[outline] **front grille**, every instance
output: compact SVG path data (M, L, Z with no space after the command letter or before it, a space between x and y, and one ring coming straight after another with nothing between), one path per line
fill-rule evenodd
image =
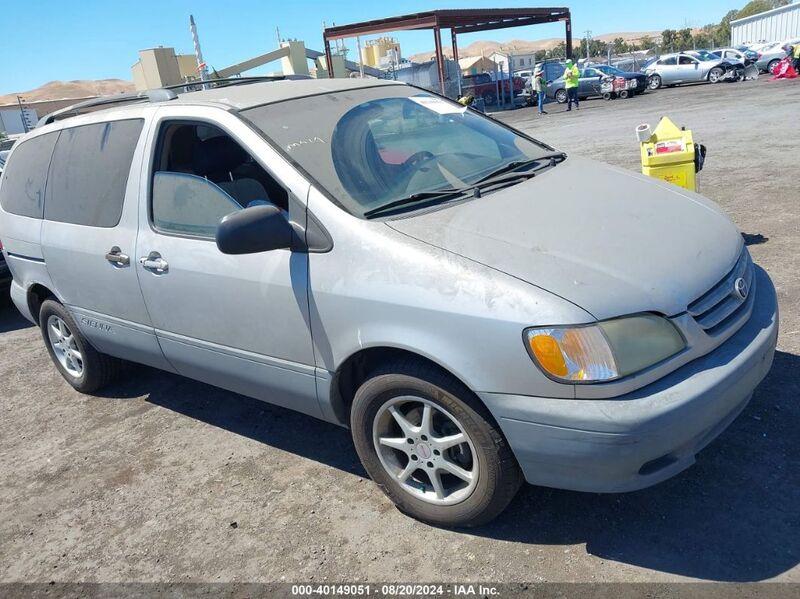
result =
M708 291L689 305L688 312L708 335L715 335L724 331L730 323L736 321L739 313L744 309L753 294L754 268L749 253L745 247L742 252L737 262L729 273ZM743 298L736 291L736 281L741 278L744 282L747 292Z

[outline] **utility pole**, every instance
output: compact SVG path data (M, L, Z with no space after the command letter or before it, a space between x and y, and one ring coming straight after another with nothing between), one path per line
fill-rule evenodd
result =
M585 32L586 46L586 57L587 61L589 60L590 56L590 42L592 33L591 30L586 30Z
M20 118L24 129L24 133L28 133L30 129L27 120L27 116L24 109L23 100L21 96L18 95L16 96L20 112Z
M190 15L190 30L192 37L196 58L197 68L201 81L205 82L209 79L207 66L203 58L196 25L193 15ZM205 90L207 85L202 85Z

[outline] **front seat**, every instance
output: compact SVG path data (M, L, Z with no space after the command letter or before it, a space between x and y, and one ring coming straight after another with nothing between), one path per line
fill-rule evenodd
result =
M232 173L249 159L248 154L232 138L225 136L220 136L207 139L195 145L193 159L193 168L195 173L215 183L243 207L270 201L269 195L263 185L255 179L249 178L234 179Z

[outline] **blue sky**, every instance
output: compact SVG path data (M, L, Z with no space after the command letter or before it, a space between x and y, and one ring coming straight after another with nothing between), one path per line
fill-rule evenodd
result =
M276 26L283 37L302 39L309 48L322 50L322 22L340 24L438 8L535 6L539 5L570 6L573 17L573 26L576 37L588 28L596 34L621 31L659 30L717 22L730 8L741 8L746 0L669 0L665 2L634 3L629 0L582 0L543 2L507 0L486 2L469 0L405 0L395 5L359 0L318 1L234 0L139 0L135 2L100 0L59 1L51 0L23 0L15 10L13 0L2 0L4 20L11 14L20 17L4 25L0 41L0 94L27 90L52 80L117 78L130 79L130 67L137 59L138 49L162 45L175 47L178 52L192 52L192 46L188 28L188 16L191 12L196 18L206 61L213 67L220 68L276 48ZM476 39L539 39L563 35L563 24L491 31L459 37L459 45L465 45ZM398 35L404 55L432 49L432 32L405 32Z

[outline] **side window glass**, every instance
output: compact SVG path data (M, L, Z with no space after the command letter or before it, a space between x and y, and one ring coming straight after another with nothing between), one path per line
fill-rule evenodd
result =
M0 188L0 204L5 211L17 215L42 219L45 196L45 185L48 169L59 132L53 132L30 139L21 143L14 150L4 169L4 175L3 184Z
M251 206L270 203L288 212L288 193L236 140L216 126L198 122L175 122L162 125L154 163L150 210L152 222L157 229L163 232L214 238L219 220L231 212Z
M160 231L208 237L214 237L219 221L228 214L243 207L216 185L201 177L185 173L157 172L154 176L152 195L152 214L154 224Z
M62 130L55 148L49 172L44 213L44 218L48 220L97 227L114 227L119 223L134 152L142 130L144 121L140 119L90 124Z

